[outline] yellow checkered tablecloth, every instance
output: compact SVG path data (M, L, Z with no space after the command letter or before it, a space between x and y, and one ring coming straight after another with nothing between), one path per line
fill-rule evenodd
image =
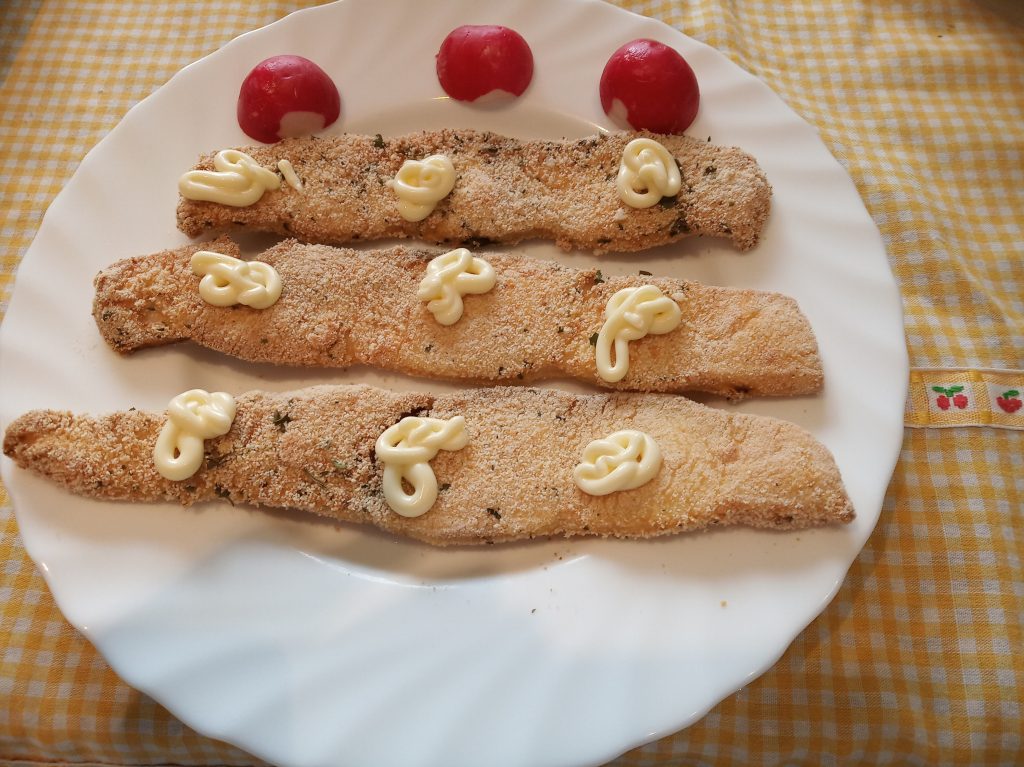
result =
M883 235L904 299L912 372L904 446L878 526L834 601L769 672L720 704L701 723L617 759L620 765L1024 764L1024 636L1024 531L1018 523L1024 504L1024 413L1005 406L1024 386L1024 8L1017 0L902 2L859 0L776 2L621 0L624 7L656 17L718 49L766 82L812 125L850 173ZM180 68L247 30L262 26L308 3L264 0L16 0L4 4L0 25L0 284L4 309L18 266L48 205L86 153L127 111ZM252 765L252 756L194 733L147 697L125 686L60 614L21 544L10 504L4 495L0 616L0 762L5 764Z

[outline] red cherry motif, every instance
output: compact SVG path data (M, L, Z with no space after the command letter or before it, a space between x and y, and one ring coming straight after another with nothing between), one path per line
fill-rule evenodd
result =
M1012 414L1021 408L1024 403L1020 398L1020 394L1018 390L1006 390L1002 396L997 396L996 401L1000 408L1006 412Z
M940 409L944 411L949 409L951 404L960 409L965 409L969 403L968 397L962 393L964 389L964 385L955 385L949 387L933 386L932 390L940 395L936 398L936 404Z

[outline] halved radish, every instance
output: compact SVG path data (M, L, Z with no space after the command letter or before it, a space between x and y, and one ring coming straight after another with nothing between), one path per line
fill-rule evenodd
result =
M697 79L691 67L677 51L657 41L646 39L638 39L625 44L612 54L603 71L600 82L600 100L605 113L621 125L662 134L683 133L695 119L699 106L699 89Z
M237 104L237 118L240 126L247 135L261 142L272 143L284 138L315 133L334 123L340 115L340 93L331 78L314 62L298 55L280 55L266 59L253 68L242 83Z
M520 96L531 82L533 73L533 56L528 44L517 32L504 26L492 25L467 25L456 28L445 37L436 58L436 72L442 88L454 99L471 102L492 93L512 98Z

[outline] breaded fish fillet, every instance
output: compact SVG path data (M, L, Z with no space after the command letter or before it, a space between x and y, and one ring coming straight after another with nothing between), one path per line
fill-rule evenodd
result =
M174 500L186 505L219 497L258 506L299 509L341 521L363 523L436 545L489 543L545 536L591 535L641 538L728 524L787 530L852 520L854 513L831 454L806 431L773 418L723 412L671 395L575 395L559 391L504 387L439 395L396 393L365 386L320 386L288 393L251 392L237 397L237 415L228 434L205 442L206 461L193 477L177 483L158 475L151 454L165 414L131 411L96 417L37 410L19 417L6 431L3 452L22 467L37 472L84 496L133 502ZM409 415L465 419L469 442L462 450L441 450L430 463L441 489L434 506L419 518L406 518L391 512L382 495L382 465L374 452L375 440L385 429ZM572 472L588 442L625 428L643 430L658 443L664 460L653 480L633 490L595 497L578 490Z
M198 293L199 277L191 273L190 258L197 246L119 261L95 278L94 316L103 337L115 349L126 354L139 348L187 340L248 361L288 365L338 367L365 364L418 376L485 383L515 382L567 376L616 389L650 391L704 391L730 396L807 394L821 388L822 372L814 333L793 299L773 293L705 286L691 281L643 276L613 277L594 270L578 270L511 254L482 254L497 272L497 285L486 294L465 296L463 317L451 327L439 324L416 293L429 261L437 253L403 247L367 252L301 244L291 239L271 248L257 257L278 269L284 287L276 304L262 311L242 306L220 308L207 304ZM629 372L622 381L609 385L597 374L594 339L603 324L606 302L620 288L652 283L677 301L682 317L676 330L629 342ZM201 247L237 257L238 247L225 237Z
M741 251L755 246L769 213L771 188L756 160L738 149L718 146L686 136L618 132L575 141L523 141L487 132L445 129L392 138L352 135L287 139L276 144L241 148L261 165L275 171L281 159L290 161L303 187L300 191L285 183L246 208L181 198L177 210L178 227L189 236L234 227L293 236L307 242L341 244L357 240L409 237L440 244L514 243L531 238L553 239L560 247L602 252L643 250L697 234L729 238ZM636 137L650 137L663 144L676 159L683 178L681 192L647 209L628 208L617 195L616 178L625 145ZM387 185L406 160L421 160L433 154L446 154L456 167L454 190L421 222L410 222L400 217L396 193ZM212 154L202 157L195 169L212 170Z

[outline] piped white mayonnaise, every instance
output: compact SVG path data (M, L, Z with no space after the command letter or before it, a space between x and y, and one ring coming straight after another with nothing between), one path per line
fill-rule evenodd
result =
M616 184L620 198L628 205L635 208L648 208L659 202L663 197L676 195L681 190L681 176L674 158L664 146L654 140L646 138L638 138L629 142L624 149L617 177Z
M429 463L441 449L453 451L463 448L468 442L464 416L456 416L448 420L425 417L409 416L390 427L379 436L375 444L376 455L384 463L383 488L385 499L392 510L405 517L417 517L429 510L437 498L438 487L435 475ZM411 494L405 491L403 480L412 488Z
M302 191L303 186L294 169L294 167L290 161L286 159L281 159L278 163L278 168L288 185L298 191Z
M448 195L455 186L455 170L451 161L445 155L432 155L421 161L411 160L405 161L393 180L387 182L399 198L399 211L403 218L412 222L423 220L433 211L437 203Z
M481 294L490 291L496 283L496 273L486 260L473 256L467 248L459 248L438 256L428 262L426 275L420 283L417 295L421 300L426 301L428 310L433 313L438 323L447 326L456 323L462 316L464 309L462 296L468 294Z
M280 296L282 289L281 277L271 265L258 261L246 261L226 255L208 251L196 251L191 258L191 267L194 274L203 276L199 286L200 295L209 304L220 307L232 306L239 303L258 309L264 309L274 304Z
M678 304L654 285L645 285L638 287L619 290L608 301L605 311L606 319L598 334L595 347L597 371L603 380L614 383L623 379L628 372L629 364L628 342L644 338L648 333L663 334L672 331L680 324L681 314ZM611 359L613 346L615 355L614 364Z
M576 485L584 492L590 495L600 496L623 490L635 489L648 482L656 475L662 464L662 454L656 442L646 433L636 430L624 430L613 433L605 438L592 441L584 449L581 462L575 467L573 475Z
M236 403L232 396L223 392L210 393L200 389L193 389L177 396L168 404L167 419L158 436L152 456L159 474L172 481L180 481L190 477L201 467L204 457L204 440L224 435L230 430L236 411Z
M245 207L258 201L267 190L280 189L281 180L277 173L260 165L249 155L234 149L224 149L214 156L214 171L192 170L185 173L179 180L178 186L180 194L187 199L215 202L236 207Z

